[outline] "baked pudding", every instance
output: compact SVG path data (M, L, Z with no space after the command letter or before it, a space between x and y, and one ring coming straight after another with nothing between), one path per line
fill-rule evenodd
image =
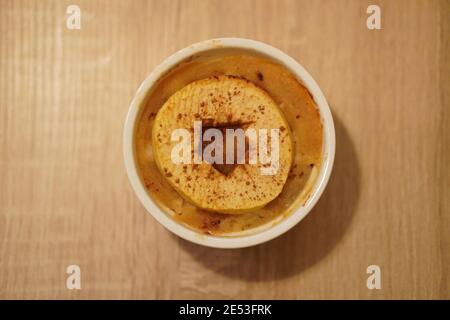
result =
M139 174L150 196L165 212L181 223L203 233L225 236L238 235L268 223L275 223L306 201L319 172L322 159L323 129L317 106L308 91L284 66L269 58L254 52L239 49L218 49L193 56L174 67L161 77L148 94L137 121L134 142L136 161ZM230 140L227 133L244 132L241 148L237 150L238 138L233 135ZM228 162L226 151L233 151L232 161ZM174 160L174 155L182 157Z

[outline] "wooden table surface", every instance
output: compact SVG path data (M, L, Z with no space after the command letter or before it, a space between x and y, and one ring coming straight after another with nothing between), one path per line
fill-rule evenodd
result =
M450 5L450 1L250 1L246 0L174 1L9 1L0 1L0 298L133 298L191 298L196 299L277 298L426 298L450 299L450 294ZM298 225L286 234L266 244L241 250L224 250L204 248L177 238L162 227L144 209L130 187L122 160L122 130L128 106L140 83L158 63L175 51L197 41L224 36L251 38L265 42L281 49L299 61L314 77L327 97L335 119L337 139L336 163L330 183L315 209ZM81 290L67 290L66 285L66 267L73 264L81 267ZM81 8L81 30L66 29L66 9L72 3ZM367 30L368 4L378 4L381 9L382 30ZM381 269L381 290L369 290L366 286L368 265L378 265Z

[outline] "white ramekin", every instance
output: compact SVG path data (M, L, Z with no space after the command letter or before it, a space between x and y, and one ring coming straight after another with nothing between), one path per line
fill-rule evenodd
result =
M241 248L256 245L270 240L286 232L304 218L312 209L324 191L332 170L335 152L335 131L332 116L327 102L320 88L308 72L295 60L281 51L269 45L253 40L238 38L219 38L196 43L173 54L156 67L143 82L137 91L131 103L125 122L123 141L123 147L125 166L131 184L140 201L151 215L160 223L178 236L195 243L206 246L220 248ZM259 232L233 237L224 237L201 234L192 229L177 222L161 209L157 205L148 194L139 177L134 157L134 145L133 141L136 122L140 112L141 106L145 100L147 94L158 79L174 66L195 54L219 48L234 48L252 50L263 54L277 61L286 67L310 92L319 109L324 129L323 162L320 172L308 200L291 214L274 225Z

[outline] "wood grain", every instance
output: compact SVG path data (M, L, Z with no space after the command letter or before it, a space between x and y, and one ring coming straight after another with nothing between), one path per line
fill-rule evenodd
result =
M450 298L450 99L450 1L375 1L382 8L382 30L371 31L366 28L366 7L374 1L219 1L0 1L0 298L88 298L209 298L360 298L365 299ZM215 250L188 243L172 235L156 222L139 203L128 182L122 161L121 142L124 119L129 103L140 83L155 66L176 50L201 40L223 36L246 37L266 42L288 53L309 70L324 91L335 117L337 134L337 157L331 181L323 197L309 216L288 233L264 245L241 250ZM66 290L66 266L78 264L82 271L82 290ZM372 264L380 265L382 273L382 290L366 289L366 267ZM66 25L66 7L70 4L80 5L82 30L67 30Z

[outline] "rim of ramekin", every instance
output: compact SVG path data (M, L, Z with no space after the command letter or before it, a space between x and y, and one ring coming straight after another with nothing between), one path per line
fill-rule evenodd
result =
M196 43L178 51L170 56L155 68L141 84L131 102L125 121L123 137L123 149L126 171L132 187L141 203L152 216L167 229L184 239L200 245L218 248L242 248L257 245L273 239L283 234L300 222L313 208L321 196L329 180L334 162L335 150L335 130L331 112L325 97L320 88L312 77L301 64L285 53L278 49L262 42L241 38L217 38ZM274 59L286 67L308 90L312 96L319 110L324 130L323 162L318 176L307 201L274 225L258 233L231 237L218 236L202 234L174 220L158 206L147 192L139 176L136 165L133 140L137 118L140 113L141 106L151 88L165 73L178 64L193 55L220 48L232 48L250 50L254 51Z

